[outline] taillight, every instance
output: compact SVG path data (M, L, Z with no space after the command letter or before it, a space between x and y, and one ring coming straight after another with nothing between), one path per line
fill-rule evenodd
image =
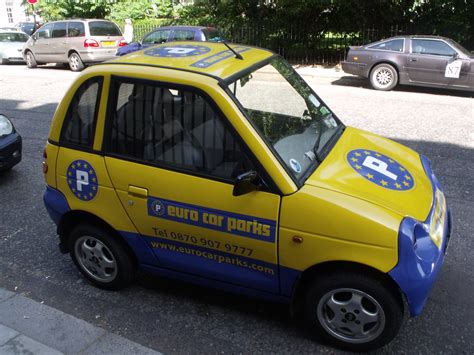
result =
M46 174L48 171L48 166L46 161L47 159L47 155L46 146L43 151L43 155L44 161L42 163L42 169L44 174Z
M121 40L119 43L119 47L126 46L127 44L125 40Z
M99 47L99 43L96 40L92 39L85 39L84 42L84 48L95 47Z

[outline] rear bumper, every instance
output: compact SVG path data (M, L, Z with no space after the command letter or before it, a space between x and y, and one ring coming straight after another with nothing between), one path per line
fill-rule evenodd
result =
M0 171L4 171L9 169L20 162L22 157L22 141L21 137L18 133L14 133L10 135L2 138L0 138Z
M79 53L81 57L81 58L84 63L97 63L116 58L115 54L117 49L117 47L113 47L105 49L100 48L92 50L93 49L86 51L87 50L81 51Z
M367 64L364 63L350 62L343 61L341 64L343 71L350 74L366 77L368 77L368 69Z

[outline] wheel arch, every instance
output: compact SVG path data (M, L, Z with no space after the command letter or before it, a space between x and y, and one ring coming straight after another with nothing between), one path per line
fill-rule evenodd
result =
M301 312L305 293L311 285L311 283L321 275L338 272L355 273L361 273L365 275L369 275L380 281L399 299L402 310L406 309L406 301L403 292L392 278L388 274L368 265L350 261L329 261L313 265L304 271L295 285L293 292L291 304L291 312L294 314Z
M373 64L370 68L368 72L369 73L368 77L370 78L371 75L374 68L379 65L382 64L387 64L392 66L396 70L398 78L398 83L400 79L400 69L398 64L392 61L387 59L383 59Z
M75 53L82 59L79 53L74 49L72 48L68 50L67 54L67 58L69 58L71 54Z
M135 265L138 266L138 259L132 249L126 241L110 224L98 217L88 212L77 210L72 210L63 215L57 227L57 232L59 236L61 245L61 251L65 253L71 252L68 248L68 238L73 228L80 224L87 224L92 225L105 231L116 238L132 259Z

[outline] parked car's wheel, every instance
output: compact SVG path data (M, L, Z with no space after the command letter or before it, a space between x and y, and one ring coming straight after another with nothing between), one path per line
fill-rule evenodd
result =
M370 81L373 88L377 90L382 90L387 91L393 89L398 83L398 74L395 68L389 64L383 63L374 67L371 72L370 77Z
M68 244L71 257L74 262L83 275L91 282L98 287L111 290L117 290L128 286L133 280L136 269L132 259L123 245L113 236L103 230L91 225L82 224L75 227L72 231L68 239Z
M362 274L345 272L328 274L315 280L306 295L304 307L305 316L308 323L317 336L326 340L335 346L344 349L354 351L369 351L380 347L391 341L397 335L403 320L403 304L401 298L380 280Z
M85 68L83 61L77 53L74 52L70 54L68 59L69 61L69 65L71 70L76 72L81 71Z
M35 68L37 67L37 63L35 58L32 52L30 51L29 50L26 54L26 63L28 68Z

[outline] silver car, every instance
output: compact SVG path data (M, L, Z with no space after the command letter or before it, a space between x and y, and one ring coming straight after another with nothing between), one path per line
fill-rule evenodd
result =
M22 51L23 47L30 37L24 33L19 31L5 30L0 30L0 64L15 63L13 62L20 63L24 62L22 55Z
M81 19L75 20L66 20L47 23L34 33L30 40L26 44L23 50L23 56L29 68L35 68L38 64L53 63L68 63L72 71L79 71L83 70L86 64L101 62L115 57L115 53L118 47L126 45L125 41L119 28L112 22L104 20L90 19L85 20Z

